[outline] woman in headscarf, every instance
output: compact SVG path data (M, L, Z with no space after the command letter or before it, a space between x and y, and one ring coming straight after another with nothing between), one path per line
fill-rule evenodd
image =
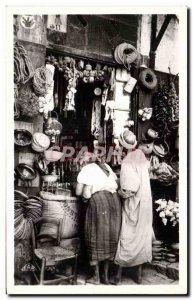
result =
M117 248L117 245L119 237L121 222L121 204L117 192L118 187L116 182L117 178L115 173L112 170L109 165L98 159L90 153L86 152L83 159L86 163L78 175L77 181L76 194L90 200L88 200L88 206L86 211L85 224L85 243L89 260L89 264L93 268L94 274L91 278L86 281L89 283L96 284L100 284L99 267L99 262L104 262L104 266L103 283L108 284L108 277L109 261L114 259Z
M152 220L152 202L149 172L149 162L142 151L138 149L135 149L137 144L136 137L130 130L125 130L120 136L119 141L120 145L127 151L127 155L124 158L121 165L120 182L120 188L119 193L122 199L122 225L115 259L115 263L120 266L114 283L119 283L121 279L121 267L135 267L136 270L134 278L137 283L141 283L142 277L142 264L152 260L152 239L153 235Z

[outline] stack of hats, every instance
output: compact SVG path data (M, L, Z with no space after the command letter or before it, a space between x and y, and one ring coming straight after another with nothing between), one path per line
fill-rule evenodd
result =
M179 251L179 244L174 243L172 244L164 244L163 250L162 251L163 255L163 259L169 263L174 263L178 261Z
M162 251L163 250L162 246L163 242L158 240L154 240L156 241L153 241L152 246L152 253L153 261L159 261L163 260Z
M179 261L179 243L172 243L170 247L171 249L170 256L166 259L171 262L175 262Z
M48 149L50 144L50 140L48 136L42 133L38 132L37 131L34 135L33 133L32 145L32 149L37 152L43 152L47 149Z

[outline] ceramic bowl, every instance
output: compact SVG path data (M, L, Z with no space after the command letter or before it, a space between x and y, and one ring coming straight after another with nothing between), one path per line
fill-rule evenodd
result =
M47 150L43 152L45 153L44 154L46 161L56 162L56 161L60 160L63 154L63 153L58 151L52 150Z
M43 176L42 177L43 181L48 182L56 182L58 178L58 175L45 175Z
M27 146L31 144L32 140L32 135L28 130L22 129L15 129L14 132L14 141L17 146Z
M37 175L35 170L30 166L26 164L22 163L20 164L16 167L16 171L18 176L21 180L33 180L36 176Z
M66 189L58 188L55 193L57 195L63 195L67 197L71 197L72 195L72 194L71 190Z

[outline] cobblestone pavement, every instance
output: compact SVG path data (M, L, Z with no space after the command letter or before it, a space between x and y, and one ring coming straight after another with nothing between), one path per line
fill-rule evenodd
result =
M162 274L157 272L157 271L152 268L148 266L146 266L143 268L142 279L142 285L159 285L178 284L178 281L173 280ZM122 277L122 280L121 285L136 285L136 284L131 277L127 271L128 270L124 270ZM86 282L86 276L83 274L82 274L78 276L78 284L83 285L92 285L87 283Z

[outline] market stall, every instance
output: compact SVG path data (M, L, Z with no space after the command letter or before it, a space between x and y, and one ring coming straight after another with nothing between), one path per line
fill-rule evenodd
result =
M137 134L138 148L143 151L150 163L150 175L153 200L153 224L156 240L153 245L153 262L164 261L173 263L178 261L178 245L179 241L178 230L179 217L178 188L179 171L178 162L178 140L179 106L178 74L171 74L170 67L167 73L158 71L144 63L144 56L137 50L136 37L138 15L129 19L133 26L130 36L131 42L124 38L126 34L126 29L122 30L122 34L110 44L100 41L102 50L109 55L95 54L93 43L90 51L78 48L73 43L72 37L78 34L73 31L75 24L80 27L80 35L90 23L90 34L94 32L96 24L90 16L82 19L72 16L68 19L67 34L48 28L46 38L44 29L38 33L42 38L34 44L29 40L30 34L26 36L26 30L22 30L21 15L16 21L17 34L14 46L14 109L15 129L14 133L15 149L15 250L15 272L19 275L23 268L29 270L33 269L32 259L33 257L31 240L33 229L33 223L40 217L47 218L51 217L62 220L60 235L60 246L77 252L84 257L84 245L82 248L82 239L84 208L81 198L75 195L77 176L81 169L80 158L83 151L103 147L106 152L107 161L119 178L121 159L117 154L116 148L120 134L126 128ZM39 230L41 234L56 234L56 228L47 224ZM129 26L123 18L119 20L112 18L111 22L117 22L119 29ZM45 26L46 21L36 16L34 22L42 22L41 27ZM106 35L111 36L109 25ZM64 45L67 39L69 43L68 47ZM104 25L108 19L102 18ZM38 52L39 61L35 60ZM18 285L23 280L18 279Z

